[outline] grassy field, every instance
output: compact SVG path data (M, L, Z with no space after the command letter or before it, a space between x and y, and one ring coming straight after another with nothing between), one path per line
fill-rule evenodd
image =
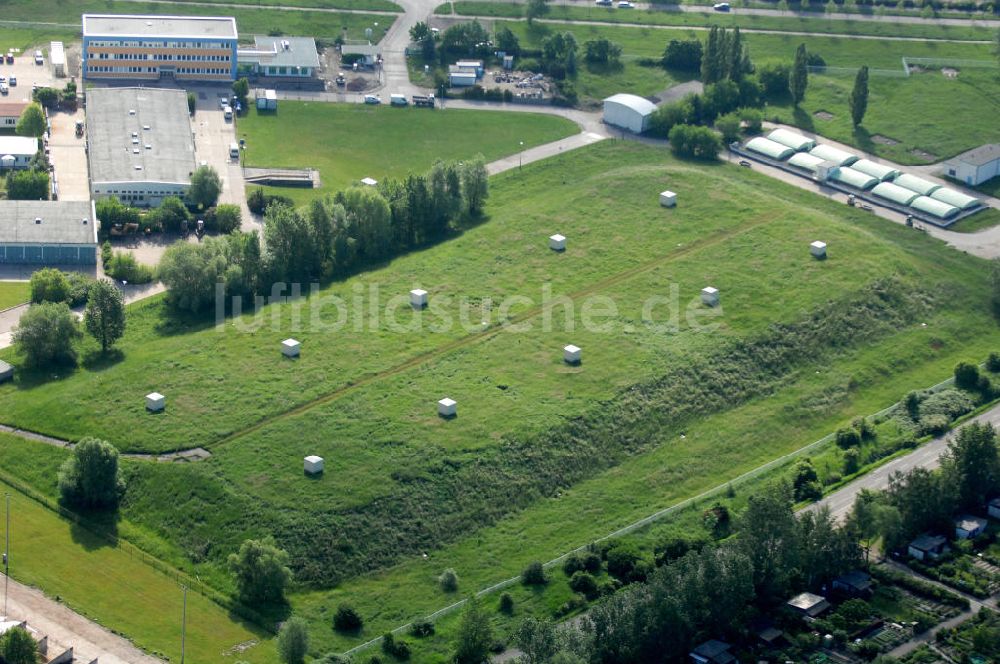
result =
M16 282L0 281L0 310L2 310L28 302L30 298L30 290L28 282Z
M13 579L40 589L74 610L127 637L144 650L172 661L180 661L180 623L182 608L182 590L176 581L85 529L63 519L0 480L0 492L11 493L11 575ZM234 620L227 611L197 593L189 592L187 607L186 655L189 661L208 662L221 660L238 652L234 648L244 646L237 658L249 662L275 662L273 640L259 629ZM24 468L40 462L47 466L59 463L65 453L56 448L0 434L0 451L9 464L18 459ZM39 482L48 486L49 478L39 478ZM5 509L0 501L0 517Z
M9 24L0 23L0 50L6 53L8 49L13 48L23 50L55 40L71 41L77 38L80 29L54 26L40 27L14 27Z
M380 40L394 19L385 15L283 10L264 7L251 7L251 2L246 8L226 7L225 15L236 17L240 32L244 36L273 33L291 35L307 35L331 41L339 35L359 39L364 37L366 28L379 24L374 30L373 39ZM69 26L80 26L81 13L98 13L188 15L217 15L221 12L215 7L185 3L134 2L118 0L80 0L70 3L48 0L37 2L30 0L9 0L3 3L3 20L29 23L44 37L50 29L45 23L57 23ZM379 6L374 8L385 8L380 4L385 0L375 0ZM75 36L79 36L79 27L72 30ZM51 26L52 29L63 30L62 26ZM5 38L0 34L0 43Z
M484 330L393 330L384 320L373 329L295 330L304 350L299 362L279 362L276 342L289 335L293 307L275 307L277 319L253 334L194 323L169 326L158 301L132 308L122 362L55 380L37 376L0 389L3 419L68 435L98 432L124 447L151 449L206 444L214 457L192 465L131 464L121 530L158 554L225 589L221 560L245 536L274 532L291 552L300 583L333 590L302 589L291 598L296 611L311 619L316 650L341 649L451 602L433 580L445 566L458 570L464 593L515 574L530 560L549 558L810 442L852 418L892 403L908 390L941 381L959 359L984 357L1000 340L995 323L982 306L988 296L981 261L952 251L937 241L731 165L688 165L655 148L609 141L493 178L488 220L441 246L397 259L390 265L331 286L322 295L352 297L376 286L388 297L418 285L432 291L431 319L461 314L456 302L433 305L437 298L527 296ZM684 322L684 311L707 315L696 301L698 289L711 282L724 293L720 327L707 334ZM51 490L55 462L0 454L0 469ZM650 295L668 295L676 284L682 324L675 330L651 324L643 311ZM358 638L339 637L329 627L330 614L346 598L361 609L368 626ZM596 295L616 304L605 331L582 325L582 303ZM548 329L538 301L544 284L578 304L569 321L558 306ZM518 601L548 615L568 595L564 585L536 596L517 588ZM165 384L169 402L165 416L143 413L140 395ZM315 482L302 478L301 457L309 452L326 457L327 473ZM740 349L748 346L781 353L770 365L740 364ZM434 401L447 394L459 401L459 417L448 422L435 417ZM223 442L220 437L311 399L317 401ZM566 367L559 351L566 342L584 347L584 365ZM442 639L419 646L415 661L442 661ZM660 209L655 194L667 186L681 194L678 209ZM819 236L830 244L830 260L813 261L806 246ZM570 237L567 253L553 254L544 242L555 231ZM516 334L495 325L505 317L532 327ZM795 344L789 342L814 319L820 327ZM404 305L396 317L402 326L419 317ZM475 329L483 316L474 310L466 316Z
M553 115L438 109L431 111L421 108L299 102L283 102L277 114L260 114L255 110L240 120L238 132L247 139L247 164L255 166L282 167L312 167L320 170L322 187L316 190L285 188L280 191L301 202L343 189L365 177L400 177L412 172L422 173L430 169L436 159L457 160L481 153L490 161L517 152L523 140L525 148L557 140L580 131L574 123Z
M995 61L988 45L932 42L903 42L891 40L856 40L834 37L809 37L809 50L822 56L830 68L843 67L852 71L811 76L806 98L797 110L787 101L772 102L765 110L765 116L803 127L904 164L928 163L921 151L942 159L973 147L1000 139L1000 130L992 124L977 119L994 115L1000 105L994 68L961 68L958 77L950 80L934 69L906 77L872 74L869 108L862 130L853 131L846 103L853 80L853 69L865 64L873 68L902 72L901 60L903 56ZM524 44L537 47L544 36L558 30L572 31L580 42L604 36L624 46L623 66L616 72L590 71L582 65L576 85L586 104L624 90L645 96L656 95L670 84L671 76L661 68L639 66L638 58L659 58L669 39L705 38L701 31L585 25L568 23L527 25L523 22L499 22L516 32ZM752 33L744 35L754 62L791 61L802 36ZM823 120L814 115L821 110L833 114L832 120ZM877 134L897 142L891 145L875 140Z
M288 6L314 8L341 9L367 11L373 10L379 11L402 12L400 6L390 0L295 0L291 2L284 0L235 0L236 3L251 6ZM176 0L176 2L183 3L194 1L201 1L213 3L232 4L234 0Z
M949 230L966 233L975 233L1000 224L1000 210L992 208L980 212L949 227Z
M659 9L641 10L623 10L589 5L585 6L553 5L544 19L564 21L592 21L660 26L699 27L708 26L733 27L738 26L742 29L840 35L853 35L990 41L995 32L985 28L931 24L904 24L885 22L834 20L812 17L747 15L738 13L728 15L710 11L699 13L683 13ZM503 18L523 18L524 4L507 2L483 2L472 0L460 0L439 6L434 12L439 15L451 14Z

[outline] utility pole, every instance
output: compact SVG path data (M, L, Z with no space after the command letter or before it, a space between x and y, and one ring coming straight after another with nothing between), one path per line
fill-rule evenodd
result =
M182 627L181 661L181 664L184 664L185 658L186 622L186 609L187 587L182 585L183 591Z
M10 495L5 493L6 511L6 538L5 547L3 555L4 571L4 617L8 616L8 602L9 562L10 540Z

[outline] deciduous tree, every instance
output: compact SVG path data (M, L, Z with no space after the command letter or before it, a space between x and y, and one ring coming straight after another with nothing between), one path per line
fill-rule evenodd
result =
M65 302L53 303L34 304L22 315L13 333L13 342L25 360L25 365L36 368L58 363L75 364L77 356L73 342L81 336L77 322L68 306Z
M116 506L124 485L119 471L118 458L118 450L108 442L95 438L88 437L81 440L73 447L73 453L61 466L58 480L61 497L66 503L90 509L110 508Z
M40 105L36 103L31 103L22 112L17 122L15 130L16 134L20 136L31 137L40 137L45 133L46 125L44 114Z
M261 540L245 540L237 553L230 554L228 561L230 569L234 573L238 594L241 600L252 605L280 603L284 601L284 590L291 577L291 572L287 565L288 561L288 554L278 547L273 537L269 536Z
M84 321L87 331L101 346L104 353L125 333L126 323L124 302L121 291L105 278L97 281L90 286L86 308L84 314Z

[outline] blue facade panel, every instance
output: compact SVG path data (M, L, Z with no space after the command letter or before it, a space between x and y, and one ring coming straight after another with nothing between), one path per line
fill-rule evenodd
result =
M96 265L97 259L97 246L34 245L6 245L0 244L0 264L49 265Z

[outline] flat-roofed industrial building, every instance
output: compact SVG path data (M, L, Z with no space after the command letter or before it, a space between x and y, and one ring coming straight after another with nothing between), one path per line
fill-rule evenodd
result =
M97 199L113 196L132 206L157 206L166 196L184 197L190 186L191 175L197 167L193 135L185 90L146 88L92 88L87 91L87 139L92 197Z
M0 264L55 265L96 265L97 255L97 226L93 201L40 201L0 200Z

